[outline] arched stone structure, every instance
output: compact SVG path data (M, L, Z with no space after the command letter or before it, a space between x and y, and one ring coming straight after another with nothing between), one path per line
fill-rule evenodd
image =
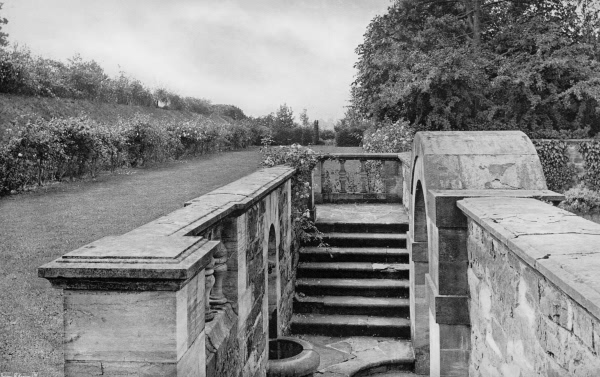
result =
M413 146L412 159L413 163L411 180L410 227L408 246L411 258L411 319L416 359L416 372L433 376L468 376L468 363L470 352L470 328L468 298L469 288L467 278L468 258L466 246L467 226L466 218L456 206L456 201L470 196L534 196L547 189L541 165L533 144L525 134L519 131L492 131L488 132L420 132L416 134Z

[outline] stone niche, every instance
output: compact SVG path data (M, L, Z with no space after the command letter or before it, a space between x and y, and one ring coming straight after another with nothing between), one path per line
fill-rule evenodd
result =
M291 178L295 171L288 167L273 167L259 171L186 203L184 207L120 236L105 238L85 246L39 268L39 276L47 279L56 287L64 290L65 376L97 375L166 376L236 376L250 377L266 374L268 325L268 255L270 230L276 240L270 244L275 250L276 305L278 314L276 330L278 335L284 334L289 325L295 275L292 266L296 257L291 234Z

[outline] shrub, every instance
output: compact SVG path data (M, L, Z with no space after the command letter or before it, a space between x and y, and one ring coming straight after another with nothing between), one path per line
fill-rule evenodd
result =
M583 183L581 183L565 192L565 200L559 204L559 207L571 212L579 214L588 214L600 211L600 192L588 189Z
M318 231L310 216L309 200L311 188L310 183L312 171L319 160L318 155L311 149L296 144L288 146L271 147L273 140L268 137L263 140L263 146L261 150L263 157L262 165L269 167L284 164L295 168L296 172L292 179L292 223L295 236L298 241L318 240L322 245L322 233Z
M558 140L533 140L534 144L541 162L545 178L549 189L555 191L562 192L573 185L575 176L575 168L569 162L569 158L567 152L567 145L564 141Z
M414 136L414 131L410 126L409 122L404 120L400 120L392 124L387 124L378 128L372 127L365 131L363 138L363 147L367 152L384 153L396 153L408 151L411 149Z

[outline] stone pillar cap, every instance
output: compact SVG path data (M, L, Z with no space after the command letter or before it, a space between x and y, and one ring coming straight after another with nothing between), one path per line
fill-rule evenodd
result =
M208 265L214 249L218 247L220 241L210 241L201 237L189 236L158 236L135 234L127 234L120 236L109 236L88 244L38 268L38 276L49 280L57 288L84 289L176 290Z

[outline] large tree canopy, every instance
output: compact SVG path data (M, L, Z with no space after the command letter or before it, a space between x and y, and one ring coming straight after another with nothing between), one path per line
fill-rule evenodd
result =
M535 137L552 137L566 134L580 136L596 134L600 129L600 37L599 6L594 0L396 0L387 13L373 19L364 36L364 42L358 48L357 76L352 86L352 103L354 110L366 118L394 121L405 119L418 129L447 130L520 129Z

